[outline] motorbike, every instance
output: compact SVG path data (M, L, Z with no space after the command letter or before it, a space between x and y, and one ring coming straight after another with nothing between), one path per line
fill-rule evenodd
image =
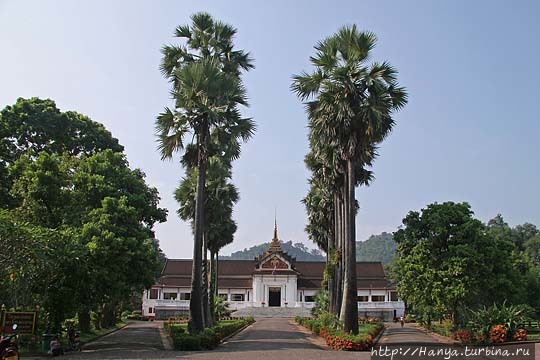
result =
M12 325L13 334L4 336L0 341L0 360L19 360L19 354L17 342L17 333L16 335L17 324Z
M80 334L80 332L75 330L74 328L67 328L66 331L68 336L69 348L70 351L81 351Z

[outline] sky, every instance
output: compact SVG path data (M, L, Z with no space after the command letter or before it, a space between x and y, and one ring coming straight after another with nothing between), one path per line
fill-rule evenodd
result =
M191 258L193 237L189 225L178 219L173 193L184 173L177 156L173 161L160 161L153 127L157 114L171 104L169 83L159 73L162 45L179 43L172 35L176 26L190 23L190 15L203 10L238 29L235 45L253 55L256 68L243 76L251 106L242 112L257 121L257 133L243 148L241 158L235 162L233 180L242 195L233 215L239 226L233 243L222 250L223 255L271 240L276 211L280 240L298 242L314 247L305 233L306 213L301 201L307 192L309 175L302 161L308 149L305 109L290 89L292 75L311 70L309 57L314 54L314 45L343 26L354 24L379 36L372 60L389 62L399 71L398 80L409 92L409 104L395 116L396 128L381 147L373 169L376 179L370 187L357 189L360 210L357 219L357 240L365 240L372 234L395 231L409 210L419 210L433 202L468 201L479 220L486 221L500 213L511 226L527 222L540 225L540 173L539 158L540 150L538 113L540 74L537 66L540 55L540 3L533 1L309 1L218 1L0 0L0 109L22 97L52 98L60 109L80 112L104 124L125 147L129 163L147 173L147 182L160 191L161 205L170 211L167 222L154 227L162 248L169 258Z

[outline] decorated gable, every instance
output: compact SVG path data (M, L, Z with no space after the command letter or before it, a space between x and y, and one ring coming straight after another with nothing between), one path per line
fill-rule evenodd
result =
M264 269L289 269L289 265L279 257L277 256L273 256L269 258L269 259L262 263L261 268Z

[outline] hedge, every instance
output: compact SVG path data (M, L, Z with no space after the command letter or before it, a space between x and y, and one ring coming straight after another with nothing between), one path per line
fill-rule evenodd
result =
M185 327L179 324L169 325L169 332L173 340L174 347L176 350L189 351L196 351L204 349L210 350L215 348L223 339L244 327L254 322L254 318L248 318L231 321L221 321L215 326L208 328L197 334L190 334L186 332Z
M365 333L361 333L357 335L345 333L343 331L326 326L316 319L298 317L294 320L300 325L304 326L325 339L326 343L331 349L349 351L356 351L369 350L373 345L373 341L384 327L383 323L379 323L367 325Z

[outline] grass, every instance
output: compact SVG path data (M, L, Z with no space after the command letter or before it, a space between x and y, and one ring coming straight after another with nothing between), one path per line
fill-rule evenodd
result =
M372 331L376 326L372 324L359 324L359 335L368 335L370 331Z

